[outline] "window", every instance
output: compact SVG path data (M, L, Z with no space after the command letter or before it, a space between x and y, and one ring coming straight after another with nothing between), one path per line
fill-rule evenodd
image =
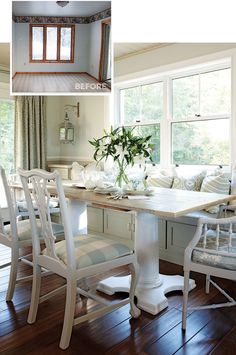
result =
M33 62L73 63L74 61L74 39L75 25L30 25L30 61Z
M231 90L230 89L230 68L216 70L197 74L190 76L177 78L172 80L172 91L173 105L171 130L172 138L172 163L177 164L186 164L199 165L203 164L212 165L229 165L229 136L230 132L229 127Z
M120 87L118 93L118 124L135 128L140 135L146 135L151 134L155 145L154 158L154 163L160 163L166 166L170 164L189 165L230 165L230 147L231 87L231 70L227 61L218 65L214 64L191 70L187 75L183 68L182 74L178 69L178 76L173 73L160 75L155 83L142 83L128 87Z
M0 148L1 164L8 174L14 167L14 101L10 100L0 99Z
M120 90L120 124L129 127L135 126L135 129L139 135L152 135L152 139L151 143L155 144L155 150L154 148L153 158L156 163L160 163L160 121L164 118L163 103L163 82L159 82L123 89Z

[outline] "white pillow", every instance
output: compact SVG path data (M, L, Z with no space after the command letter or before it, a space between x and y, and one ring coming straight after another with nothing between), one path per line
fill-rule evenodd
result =
M102 165L99 161L99 163L95 162L93 162L89 163L89 164L85 166L84 170L85 172L96 171L101 171L102 169Z
M161 174L156 174L148 177L147 182L149 186L161 187L166 188L171 188L173 182L173 178L172 176L168 176Z
M230 187L230 183L228 178L223 174L221 174L217 176L215 175L210 175L205 177L202 183L201 190L202 192L206 192L224 194L229 194ZM206 209L207 212L212 213L218 213L219 209L219 205L215 205L217 206L212 206Z
M82 178L81 174L84 169L84 167L77 162L73 162L72 164L71 175L71 180L80 180Z

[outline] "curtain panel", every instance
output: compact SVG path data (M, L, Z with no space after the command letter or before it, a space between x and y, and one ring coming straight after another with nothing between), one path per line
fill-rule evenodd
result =
M46 169L46 148L47 144L46 139L46 98L39 96L17 96L15 99L15 166L16 168L20 167L28 170L36 168Z

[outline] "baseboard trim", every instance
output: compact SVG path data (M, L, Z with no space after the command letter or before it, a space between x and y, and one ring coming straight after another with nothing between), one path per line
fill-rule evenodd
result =
M97 78L92 75L88 73L85 73L93 79L100 83L100 82Z
M89 76L93 79L97 81L99 84L99 80L98 79L87 72L16 72L13 77L12 79L14 79L16 75L48 75L52 75L56 74L61 75L81 75L85 74Z

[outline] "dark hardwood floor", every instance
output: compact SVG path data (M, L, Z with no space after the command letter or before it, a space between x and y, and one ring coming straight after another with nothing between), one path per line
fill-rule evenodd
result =
M5 297L9 272L9 268L0 271L0 354L15 354L19 355L32 354L70 354L93 355L107 354L111 355L120 354L124 355L133 354L159 354L163 355L176 354L210 354L214 355L225 354L236 354L236 307L190 312L187 321L187 330L184 334L181 329L182 292L173 292L168 295L169 307L155 317L143 311L141 317L136 320L130 318L128 305L123 307L95 320L76 326L73 330L70 347L65 351L60 350L58 346L62 328L65 296L64 291L50 300L44 302L39 307L37 322L32 325L27 324L27 317L31 288L30 282L16 286L13 302L5 303ZM210 295L206 295L204 291L204 276L197 274L191 275L197 281L197 288L191 291L189 303L194 306L202 303L219 302L224 299L217 290L212 289ZM43 278L42 294L64 283L63 279L54 275ZM182 267L162 261L159 267L162 273L171 274L182 273ZM77 304L77 313L82 314L99 306L93 301L84 299ZM232 297L236 297L235 282L221 279L220 283L224 285ZM9 259L9 249L0 246L0 264ZM107 277L103 274L89 280L90 285L95 291L95 284L98 280ZM20 275L27 275L31 273L31 269L23 264L20 268ZM124 298L123 294L119 294L114 297L105 297L112 302L118 298ZM126 274L126 269L116 269L115 275Z

